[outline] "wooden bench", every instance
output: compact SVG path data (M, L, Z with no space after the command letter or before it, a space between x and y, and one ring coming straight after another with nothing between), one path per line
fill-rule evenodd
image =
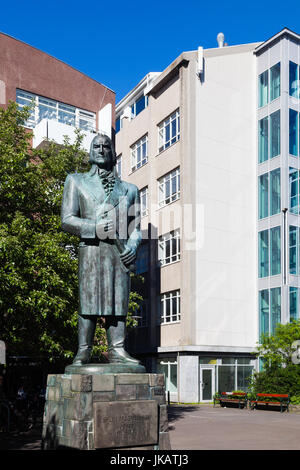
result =
M273 394L260 393L256 394L256 399L250 401L250 407L252 410L258 406L258 405L267 406L265 407L272 406L280 406L280 412L283 412L285 408L286 409L288 413L289 409L289 404L290 400L288 394Z
M222 392L221 394L217 395L215 395L214 400L214 406L217 401L218 401L221 407L225 407L227 403L232 404L238 404L239 409L240 408L247 408L247 403L248 399L247 397L247 393L243 392Z

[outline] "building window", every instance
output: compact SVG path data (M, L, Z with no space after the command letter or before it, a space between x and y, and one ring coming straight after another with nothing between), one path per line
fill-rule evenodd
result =
M264 230L259 232L258 248L259 252L258 256L259 260L259 278L276 275L280 274L281 270L281 227L275 227L268 230Z
M275 65L269 69L259 75L258 80L258 107L260 108L265 105L274 100L280 96L280 61Z
M280 154L280 110L279 110L260 120L258 125L259 131L258 147L259 159L259 163L262 163L266 161L270 158L274 158Z
M142 166L147 163L148 159L148 137L146 134L145 136L138 140L135 144L131 146L131 165L132 171L134 171Z
M142 96L132 104L131 109L131 118L133 118L135 117L148 106L148 96Z
M265 106L268 102L268 70L259 75L259 92L258 97L259 95L259 107Z
M299 214L299 207L300 209L299 200L299 170L290 167L289 170L289 211L295 214Z
M258 106L261 107L265 106L267 103L272 101L280 96L280 62L279 62L268 70L259 75L258 82Z
M163 266L180 260L180 233L179 229L166 234L159 237L158 250L159 263Z
M291 61L289 63L289 95L295 98L299 99L300 97L299 73L299 65Z
M258 211L260 219L277 214L280 212L281 199L280 194L280 168L279 168L268 173L263 174L258 177L258 187L259 197L258 195L259 206Z
M259 292L259 332L260 336L263 334L274 334L277 324L281 322L281 290L280 286L275 288L263 290Z
M289 109L289 153L294 156L298 156L299 154L299 150L298 146L299 140L299 116L298 112L292 109Z
M121 119L120 117L116 119L115 127L115 131L117 134L120 130L122 126L121 125Z
M280 62L270 68L270 101L272 101L280 96Z
M176 290L174 291L168 292L161 295L161 323L163 324L176 322L180 321L180 290Z
M280 110L278 110L270 115L270 158L274 158L280 154Z
M166 205L179 199L180 195L180 169L179 167L168 173L158 180L158 195L159 207L162 207Z
M300 253L299 246L299 232L300 228L295 226L290 226L289 229L289 270L290 274L296 275L300 275L299 258Z
M289 287L289 310L290 322L294 320L299 320L299 288L295 287Z
M21 109L22 107L32 105L32 107L29 118L26 123L26 127L34 128L42 119L52 120L79 128L88 131L93 131L96 127L96 115L95 113L84 110L47 98L43 97L17 89L16 96L16 101Z
M141 213L141 217L147 216L148 214L148 186L143 188L139 191L140 197Z
M166 119L158 125L159 146L159 152L167 148L179 140L180 136L180 118L179 109L171 115Z
M165 378L165 385L166 391L172 393L177 394L177 363L175 359L173 358L166 358L162 359L157 360L157 373L160 374L164 374Z
M268 160L268 117L262 118L264 119L259 120L259 163L261 163Z
M117 175L120 179L122 176L122 155L121 153L118 157L117 155L116 162L116 167L115 165Z
M143 243L139 248L137 253L136 264L135 262L136 268L136 274L142 274L147 272L148 271L149 261L149 247L148 243Z

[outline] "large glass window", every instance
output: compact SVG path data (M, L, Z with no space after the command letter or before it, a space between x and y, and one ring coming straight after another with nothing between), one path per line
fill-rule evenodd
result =
M269 213L269 173L261 174L258 178L258 185L259 197L258 199L259 203L259 219L263 218L268 217Z
M299 65L291 61L289 63L289 95L295 98L299 98L300 96L299 75Z
M266 289L259 292L259 315L260 335L269 333L274 334L277 324L281 322L281 288L279 287L270 289Z
M289 169L289 211L295 214L299 214L299 170L291 167Z
M258 185L259 195L258 199L259 203L259 219L264 218L273 215L278 214L280 211L281 198L280 195L280 168L277 169L270 172L271 173L266 173L259 176Z
M36 95L31 94L27 92L21 90L17 90L16 98L16 102L18 103L19 108L23 108L24 106L29 107L30 107L30 112L29 117L26 123L26 126L31 128L35 127L37 118L37 111L38 107L37 103L37 99Z
M281 93L280 88L281 87L280 82L280 63L277 63L268 70L264 71L263 73L259 75L258 80L258 106L261 107L265 106L269 102L270 102L279 97Z
M270 210L269 212L271 216L280 213L281 207L281 185L280 168L277 169L270 172Z
M263 290L259 292L259 308L260 330L260 336L262 333L267 334L269 333L269 290Z
M269 275L269 233L268 229L263 231L259 232L259 242L258 240L259 246L259 276L260 278L265 277Z
M229 366L231 365L219 365L218 368L218 388L220 392L228 391L232 391L235 390L235 375L236 367L235 365Z
M265 106L268 102L268 70L259 75L259 92L258 96L259 100L259 107Z
M275 227L271 229L270 230L270 262L271 260L270 267L270 274L271 276L280 274L281 270L281 228L279 227Z
M259 250L258 256L259 260L259 274L258 272L260 278L268 276L278 275L281 271L281 227L273 227L273 228L259 232L258 246Z
M268 133L268 117L266 117L260 120L259 121L259 163L261 163L268 160L268 140L269 142Z
M268 160L268 158L274 158L280 154L280 109L270 115L260 120L259 119L258 130L259 134L258 139L258 143L259 163L262 163Z
M299 320L299 288L295 287L290 287L289 290L289 309L290 321L295 320Z
M167 148L171 145L178 141L180 137L180 117L179 110L177 110L162 122L158 125L159 147L159 152Z
M270 68L270 101L274 100L280 96L280 63L277 64Z
M294 226L290 226L289 229L289 270L290 274L296 275L300 275L299 262L299 257L300 253L299 246L299 227Z
M86 110L82 110L73 106L66 104L47 98L17 89L16 96L16 101L20 108L27 106L33 103L33 108L26 124L27 127L33 128L43 119L53 120L85 130L92 131L96 129L96 114Z
M292 109L289 109L289 153L294 156L298 156L298 149L299 129L299 117L298 112Z
M280 110L277 111L270 115L270 158L277 157L280 153Z

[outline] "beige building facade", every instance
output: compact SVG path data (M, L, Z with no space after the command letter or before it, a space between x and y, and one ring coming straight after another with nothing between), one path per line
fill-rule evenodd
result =
M143 242L138 255L137 272L146 278L143 293L146 302L139 316L139 325L129 338L130 348L144 360L150 370L165 372L170 399L185 402L210 401L215 391L247 390L247 378L258 365L253 353L262 329L262 323L266 310L262 310L262 290L281 285L283 272L282 268L274 281L272 273L261 277L262 256L260 227L270 226L269 217L261 217L259 213L259 201L262 197L259 176L263 173L260 161L261 132L262 124L258 119L270 107L276 111L276 103L268 104L267 108L258 103L260 94L264 93L261 74L276 65L272 84L276 89L273 102L278 98L278 61L286 66L281 68L281 97L284 83L288 83L288 45L282 53L284 44L293 43L300 38L288 30L283 30L271 40L259 43L223 47L221 41L218 48L184 52L161 73L150 73L127 95L116 105L116 149L121 177L139 186L141 200ZM281 142L289 142L288 122L277 129L275 116L272 122L281 136ZM288 197L288 180L280 186L281 201ZM284 245L279 245L276 252L269 254L270 260L284 255ZM289 321L288 305L280 305L282 314L279 320ZM271 164L273 170L280 169L283 164L270 158L264 166ZM270 145L276 144L274 130ZM280 225L284 223L279 206ZM270 55L275 63L270 64ZM276 242L277 230L273 237Z

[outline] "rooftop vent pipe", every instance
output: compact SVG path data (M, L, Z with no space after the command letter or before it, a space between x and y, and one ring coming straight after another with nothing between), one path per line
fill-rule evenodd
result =
M218 47L220 48L224 47L224 41L225 37L223 33L221 31L217 36Z

